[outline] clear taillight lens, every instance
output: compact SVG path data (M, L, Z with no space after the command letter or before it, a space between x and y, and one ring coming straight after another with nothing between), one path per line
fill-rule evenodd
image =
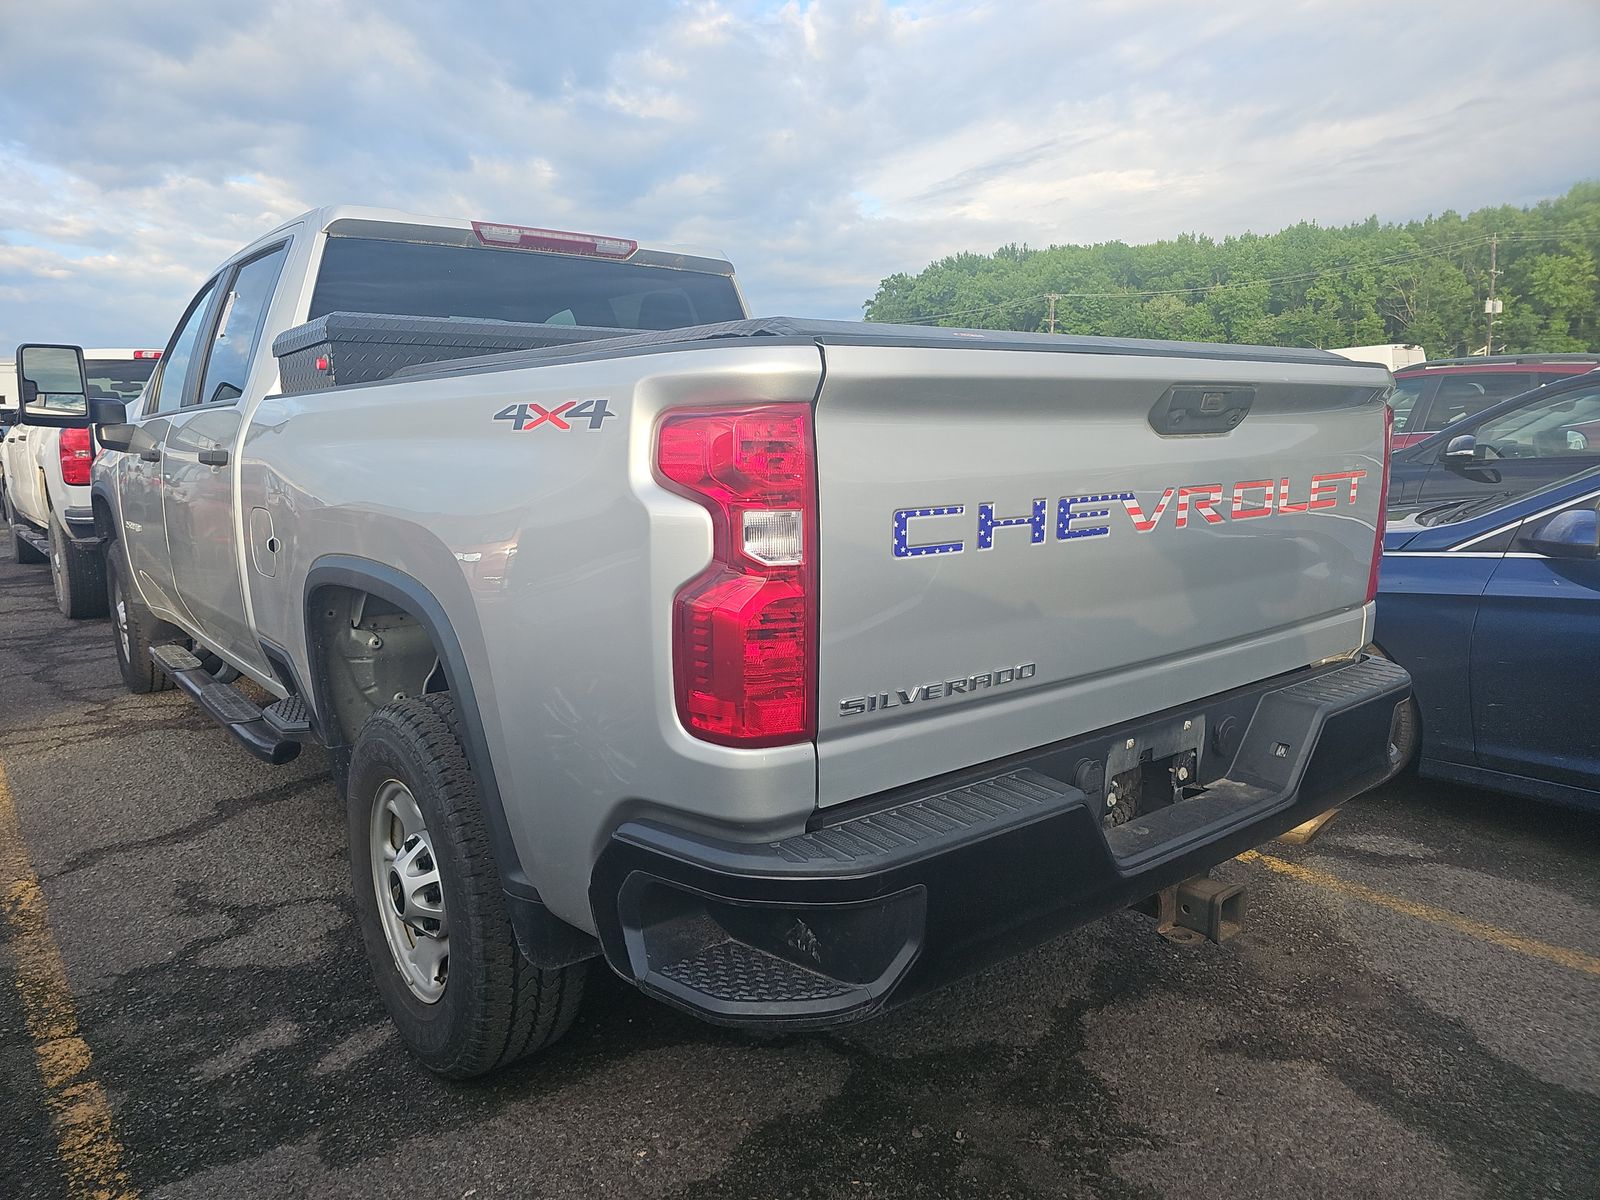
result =
M697 737L727 745L761 747L811 740L816 727L816 480L811 408L801 403L671 412L657 430L656 468L663 485L702 504L711 515L714 535L712 564L676 594L673 614L673 654L676 700L680 721Z

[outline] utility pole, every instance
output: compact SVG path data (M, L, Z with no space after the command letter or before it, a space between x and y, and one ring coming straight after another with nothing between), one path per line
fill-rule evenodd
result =
M1049 302L1048 321L1048 332L1052 334L1056 333L1056 310L1055 312L1056 301L1061 298L1061 295L1056 293L1047 293L1047 298Z
M1488 297L1484 309L1487 319L1487 333L1485 355L1493 355L1493 332L1495 316L1503 309L1503 303L1495 299L1497 270L1497 235L1491 235L1491 264L1489 272Z

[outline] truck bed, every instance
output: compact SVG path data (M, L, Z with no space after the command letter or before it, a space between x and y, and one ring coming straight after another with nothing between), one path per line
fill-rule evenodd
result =
M929 349L961 347L1033 352L1323 365L1345 361L1328 352L1310 349L1175 342L888 324L773 316L646 332L631 332L592 326L566 326L455 318L430 318L354 313L332 313L284 332L273 344L286 394L395 378L444 377L670 349L748 339L836 346L866 345ZM322 369L315 365L320 357L328 361Z

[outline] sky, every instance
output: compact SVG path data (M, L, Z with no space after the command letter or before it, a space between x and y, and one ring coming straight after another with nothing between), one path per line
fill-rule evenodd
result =
M778 4L685 0L588 0L584 3L292 0L0 0L0 348L25 340L160 347L204 275L236 249L299 211L339 201L590 232L717 250L733 259L755 313L856 318L882 278L963 250L1270 231L1304 220L1334 224L1539 201L1600 173L1600 1L1448 2L1282 0L951 3L838 0Z

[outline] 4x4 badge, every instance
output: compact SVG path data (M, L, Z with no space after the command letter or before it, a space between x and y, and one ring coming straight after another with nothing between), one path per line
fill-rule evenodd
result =
M604 420L617 415L609 412L606 396L568 401L548 409L537 403L529 402L510 405L495 414L493 420L512 422L513 431L531 430L546 425L558 431L569 431L574 424L586 420L588 430L595 431L601 429Z

